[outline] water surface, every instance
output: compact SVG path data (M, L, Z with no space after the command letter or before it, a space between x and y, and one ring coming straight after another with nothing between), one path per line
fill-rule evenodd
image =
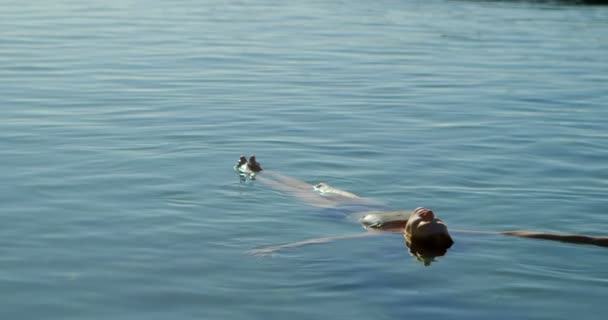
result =
M421 317L459 319L603 319L608 311L608 257L603 248L494 236L454 234L456 245L428 268L408 255L401 237L388 235L292 249L271 257L248 256L249 249L317 237L359 233L362 227L351 221L326 218L317 210L257 183L240 183L231 167L241 153L256 154L264 167L313 183L323 181L399 209L429 206L453 228L481 230L528 229L605 235L608 222L608 132L608 7L547 3L495 1L242 1L107 1L98 3L74 1L1 1L0 20L0 214L2 221L0 236L0 316L4 319L335 319L397 319Z

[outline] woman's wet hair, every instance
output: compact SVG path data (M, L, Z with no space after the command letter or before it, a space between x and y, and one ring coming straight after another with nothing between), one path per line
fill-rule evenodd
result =
M452 246L454 242L449 234L445 233L439 233L430 235L422 236L408 236L407 238L408 242L418 247L423 248L430 250L446 250Z
M426 238L426 240L419 239L412 241L406 239L405 243L408 249L409 253L426 266L430 266L432 262L434 262L436 257L444 256L447 252L447 249L452 245L446 245L452 240L442 239L440 240L447 246L437 246L437 244L433 242L429 243Z

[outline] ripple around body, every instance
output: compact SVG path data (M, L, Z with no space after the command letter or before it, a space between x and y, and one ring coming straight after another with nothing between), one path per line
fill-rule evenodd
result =
M231 168L239 155L255 153L263 167L313 183L323 182L384 203L397 211L429 206L452 228L479 230L527 229L605 235L608 179L608 108L608 9L601 6L579 6L561 1L405 1L355 2L246 0L238 2L108 1L98 3L63 1L4 1L0 15L0 178L0 218L2 319L79 319L92 317L118 319L191 319L312 318L389 319L420 317L463 319L604 319L608 263L604 249L486 235L454 234L455 246L427 269L408 255L401 235L360 238L291 249L270 257L250 256L247 250L312 238L362 233L356 219L335 220L259 183L240 183Z

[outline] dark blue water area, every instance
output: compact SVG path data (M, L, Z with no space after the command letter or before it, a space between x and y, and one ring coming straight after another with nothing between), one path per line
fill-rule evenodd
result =
M0 272L0 319L391 319L604 319L608 309L608 251L604 248L486 234L453 233L454 247L427 267L409 253L401 234L382 234L289 248L269 255L253 255L251 250L323 237L360 235L365 231L351 212L335 210L330 213L257 181L241 182L232 167L241 154L255 154L263 167L311 184L323 182L376 201L392 211L430 207L450 228L483 231L528 230L607 235L608 177L608 8L547 1L265 1L122 1L88 2L64 1L0 1Z

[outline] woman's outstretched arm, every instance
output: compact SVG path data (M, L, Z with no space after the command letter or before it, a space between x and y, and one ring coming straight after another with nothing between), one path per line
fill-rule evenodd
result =
M516 231L510 231L498 232L501 234L519 237L528 238L541 239L564 242L566 243L583 244L595 245L597 246L608 247L608 237L598 237L585 235L571 234L546 233L540 232L536 232L521 230Z
M452 229L451 231L458 233L487 234L498 234L526 238L556 241L567 243L595 245L597 246L608 247L608 237L591 236L585 235L552 233L528 231L524 230L506 231L497 232L491 231L482 231L468 230Z
M366 237L379 234L381 232L367 232L365 233L350 235L330 237L326 237L309 239L297 242L274 246L267 247L251 250L248 252L254 255L269 255L277 252L284 249L303 246L313 244L321 244L331 242L337 240L349 239Z

